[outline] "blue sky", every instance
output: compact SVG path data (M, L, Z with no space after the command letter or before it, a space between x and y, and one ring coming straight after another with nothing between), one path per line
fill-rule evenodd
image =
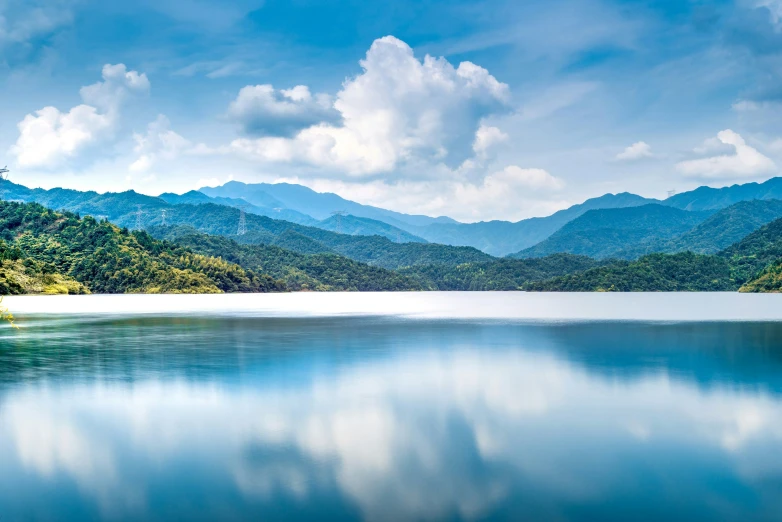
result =
M649 197L664 197L667 190L761 180L778 175L782 155L782 0L688 1L535 0L443 1L167 0L129 2L0 0L0 163L8 163L15 181L32 186L143 192L183 191L227 181L292 181L368 203L406 212L450 215L460 220L513 219L542 215L606 192L632 191Z

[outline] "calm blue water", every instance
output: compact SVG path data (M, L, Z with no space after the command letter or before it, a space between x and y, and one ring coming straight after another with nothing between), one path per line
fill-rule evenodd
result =
M21 332L0 329L0 520L390 520L782 520L782 323L671 323L617 322L545 324L507 320L407 319L396 317L257 317L246 315L217 317L67 317L25 320Z

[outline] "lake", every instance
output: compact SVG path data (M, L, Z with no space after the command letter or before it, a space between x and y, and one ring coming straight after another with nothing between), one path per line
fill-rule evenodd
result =
M782 296L725 294L623 294L411 293L407 294L311 294L203 296L97 296L8 298L5 302L19 318L20 331L0 327L0 521L35 520L433 520L782 520Z

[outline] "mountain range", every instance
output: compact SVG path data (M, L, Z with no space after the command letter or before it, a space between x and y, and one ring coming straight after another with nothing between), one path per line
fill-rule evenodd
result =
M704 186L660 201L628 193L606 194L547 216L514 222L496 221L464 224L447 217L411 215L353 202L331 193L319 193L303 186L291 184L247 184L233 181L219 187L208 187L182 194L163 193L156 198L131 191L103 194L58 188L49 190L32 189L6 181L3 186L7 199L22 202L36 202L49 208L107 219L125 229L158 227L162 225L186 225L201 233L230 237L240 243L276 246L302 254L334 254L388 269L427 265L493 262L499 255L517 259L542 257L565 253L599 259L635 259L651 253L673 253L685 251L708 254L720 251L782 215L782 178L773 178L763 183L750 183L717 189ZM238 224L244 212L247 234L238 235Z
M65 189L41 190L6 182L3 188L11 202L0 202L0 293L175 292L201 292L449 290L646 291L782 290L782 200L773 198L782 185L777 178L762 184L739 185L722 189L700 189L661 202L626 193L598 197L546 217L520 221L462 224L446 218L386 214L376 207L356 206L374 217L357 216L344 211L326 212L333 201L328 194L314 216L295 209L269 205L292 205L290 200L266 193L270 186L245 186L245 198L194 191L179 195L168 193L153 197L132 192L98 194ZM539 241L503 259L471 246L459 245L458 235L509 246ZM308 189L287 185L281 188L282 195L303 194L316 200L320 197ZM452 244L431 243L427 238L448 232ZM292 220L277 219L286 212Z

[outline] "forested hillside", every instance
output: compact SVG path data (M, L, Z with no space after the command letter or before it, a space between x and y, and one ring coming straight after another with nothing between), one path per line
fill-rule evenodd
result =
M317 227L322 229L350 235L375 236L382 236L396 243L413 242L426 243L426 240L399 228L377 220L349 215L334 215L316 224Z
M159 227L150 231L155 235L169 239L197 253L218 257L253 271L267 273L284 282L287 288L294 291L305 290L328 291L393 291L420 290L427 289L413 278L385 269L364 264L333 253L319 254L302 254L271 245L262 245L240 244L230 238L201 234L191 227L180 226L167 228Z
M768 267L782 260L782 219L778 219L760 228L737 243L722 251L719 255L727 260L730 264L734 279L741 285L749 282L756 278Z
M335 252L355 260L386 268L391 268L427 264L458 264L468 262L490 261L493 257L473 248L421 243L422 239L370 220L360 222L365 229L371 225L380 233L392 237L341 234L318 228L250 213L246 214L247 234L237 238L240 210L232 206L210 202L171 205L162 199L150 197L133 192L97 194L60 189L46 191L28 189L19 185L8 184L10 197L43 201L51 208L64 208L80 214L106 218L121 227L134 228L139 219L143 228L162 225L164 209L166 224L192 226L201 232L235 238L244 243L275 245L303 253ZM346 226L353 226L350 217L344 216ZM327 222L325 226L336 228L336 223ZM188 199L200 200L198 195ZM141 216L136 215L141 205Z
M623 208L644 205L657 201L626 193L609 194L587 200L583 203L575 205L546 217L535 217L516 222L502 221L492 221L463 224L445 224L437 223L426 226L407 229L416 234L431 242L445 244L471 246L495 256L505 256L533 246L549 237L566 224L592 209Z
M3 279L0 283L0 292L5 293L127 293L131 292L164 293L266 292L283 290L284 286L267 275L260 275L217 258L196 254L180 246L154 239L145 232L129 232L105 221L98 221L91 217L80 219L76 214L55 212L40 205L0 202L0 237L3 241L2 252Z
M777 219L749 235L737 243L715 255L702 255L689 252L674 254L653 254L642 257L636 261L618 261L605 266L566 276L526 285L526 289L538 291L714 291L719 290L766 291L782 291L782 219Z
M400 270L401 273L417 279L423 287L443 291L500 291L523 290L528 283L577 272L600 266L600 262L587 257L567 254L557 254L543 258L523 259L500 259L492 262L476 263L467 263L455 266L431 265L413 267Z
M730 267L725 259L717 256L693 254L688 252L679 254L653 254L643 257L636 261L619 261L607 266L590 269L582 273L559 277L544 281L530 283L525 288L532 291L597 292L606 291L629 292L649 291L653 292L666 291L725 291L734 290L739 287L732 281Z
M646 254L656 252L672 253L688 251L705 254L714 254L741 240L764 225L782 216L782 200L756 200L740 202L718 211L692 229L678 236L671 238L635 246L618 253L617 257L628 259L634 259Z
M568 223L543 242L510 256L516 258L541 257L557 253L568 253L587 256L599 259L615 257L625 257L622 253L654 244L664 239L668 239L687 231L708 218L709 212L689 212L657 204L624 208L591 210Z

